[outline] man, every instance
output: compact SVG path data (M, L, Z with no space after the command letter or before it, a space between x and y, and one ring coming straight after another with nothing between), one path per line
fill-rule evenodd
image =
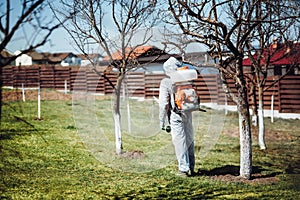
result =
M179 67L181 67L181 63L175 57L171 57L164 63L163 67L167 77L162 80L160 84L159 95L159 112L160 128L164 130L166 122L166 117L167 119L170 112L169 121L171 128L172 142L174 146L177 160L178 162L178 175L184 176L193 175L194 173L195 160L194 151L194 135L192 123L192 114L189 110L189 112L176 113L174 107L175 109L175 104L173 96L172 85L170 74L175 71Z

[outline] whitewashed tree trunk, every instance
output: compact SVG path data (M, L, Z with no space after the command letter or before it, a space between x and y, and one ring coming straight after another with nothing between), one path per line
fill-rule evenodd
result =
M247 117L241 113L239 113L239 122L240 142L240 175L242 178L249 179L251 178L252 168L252 146L251 135L249 119L247 121Z
M259 123L259 129L258 140L261 151L262 150L266 149L265 140L265 133L264 122L264 118L263 101L263 93L262 88L259 88L259 102L258 111L259 121L258 119Z
M237 105L239 116L239 122L240 144L240 177L244 178L245 179L250 179L252 174L252 147L251 130L251 126L248 99L247 93L247 89L245 83L242 76L237 82L241 84L236 84L238 93L237 97L230 93L228 88L229 88L225 78L221 72L221 76L223 84L222 85L224 90L226 94L228 94ZM242 71L242 67L240 67L241 72Z
M251 90L250 88L252 94L251 99L252 97L252 104L253 102L252 111L253 111L252 114L252 125L256 127L258 124L258 110L257 105L256 92L256 88L255 86L251 86Z
M271 99L271 123L274 123L274 94L272 94Z
M120 95L123 76L119 76L117 82L115 92L114 112L115 138L116 154L118 155L122 154L123 147L122 144L121 124L120 104L121 95Z
M256 127L258 125L257 121L258 123L258 115L257 114L253 112L252 117L252 125Z
M128 133L129 133L133 132L131 130L131 120L130 105L129 99L128 97L126 104L127 102L127 120L128 118L127 123L128 129Z
M240 143L240 177L244 178L245 179L249 179L251 178L252 170L252 149L251 128L249 106L247 96L247 90L245 84L242 83L245 82L241 79L240 84L237 89L238 89L238 97L237 104L239 116L239 121Z
M120 155L122 152L122 143L121 126L121 121L120 114L118 113L114 113L114 117L115 131L115 140L116 150L116 154Z

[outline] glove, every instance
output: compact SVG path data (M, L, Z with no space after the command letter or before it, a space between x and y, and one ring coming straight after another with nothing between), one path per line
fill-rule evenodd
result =
M167 133L170 133L171 131L171 127L170 126L166 126L165 130L166 130Z

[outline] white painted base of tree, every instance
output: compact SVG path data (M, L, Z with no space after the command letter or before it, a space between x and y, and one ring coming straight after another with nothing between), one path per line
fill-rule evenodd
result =
M266 149L265 140L265 136L264 138L265 134L264 123L264 118L263 103L260 99L259 101L258 115L259 119L259 131L258 140L260 149L262 150Z
M252 125L256 127L257 127L258 123L257 124L258 120L258 116L254 114L252 116Z
M240 112L239 114L239 122L240 142L240 177L244 179L249 179L251 178L252 170L252 144L250 127L250 123Z
M115 132L115 140L116 150L116 154L118 155L122 154L122 149L123 151L122 145L121 128L120 115L115 113L114 116Z

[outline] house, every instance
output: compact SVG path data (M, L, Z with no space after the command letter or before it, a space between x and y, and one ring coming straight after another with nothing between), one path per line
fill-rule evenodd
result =
M70 52L64 53L56 53L52 54L47 52L38 52L33 50L16 58L16 65L19 66L27 66L37 64L48 64L66 66L79 66L81 63L81 58L78 57L74 54ZM17 55L21 53L20 51L16 51L14 55Z
M162 50L154 46L140 46L134 49L132 48L126 48L125 51L125 58L128 57L132 65L130 70L133 71L137 72L154 73L163 73L163 63L171 56L175 57L180 60L181 60L181 56L179 56L175 54L168 54ZM122 60L122 50L118 50L112 54L110 59L110 57L106 55L103 59L99 64L105 69L110 67L113 63L114 62ZM112 57L112 62L111 60ZM139 65L138 67L136 66Z
M51 54L49 53L40 53L34 50L29 52L25 54L23 54L21 55L16 58L16 66L27 66L35 64L49 64L49 63L51 59ZM17 55L21 54L21 51L17 51L13 54Z
M132 68L131 71L151 73L164 73L163 68L163 64L168 58L172 56L176 58L182 62L182 56L177 54L169 54L158 48L154 46L141 46L134 49L126 48L125 51L125 57L129 55L129 58L134 62L139 64L139 68ZM215 67L215 61L209 56L207 52L192 52L186 53L183 57L186 65L193 66L186 63L189 63L198 66L198 70L202 74L214 74L219 73ZM122 57L120 49L111 55L113 61L121 60ZM111 62L109 56L105 56L99 65L105 66L110 65Z
M135 48L126 47L124 51L124 55L125 59L127 57L132 60L136 60L147 57L151 57L159 55L164 54L164 52L158 48L154 46L139 46ZM122 50L116 50L111 56L112 60L121 60L122 58ZM106 56L102 59L105 61L111 60L109 56ZM144 62L146 61L144 58Z
M99 64L100 61L102 61L103 57L101 54L93 53L95 54L87 54L89 55L81 54L76 55L80 58L81 58L81 66L87 66L93 64Z
M272 76L273 75L285 75L283 74L292 75L300 75L300 68L299 70L300 62L300 42L294 42L290 41L283 44L276 41L269 47L270 48L264 50L262 53L263 55L261 61L261 66L268 64L268 75ZM250 68L252 65L250 58L247 58L243 60L243 66L248 67L250 72ZM258 52L256 52L253 56L255 60L258 56L257 57ZM267 61L267 60L269 56L269 61Z
M81 58L74 54L70 52L65 52L67 53L56 53L52 54L52 58L55 59L56 59L57 63L52 63L55 64L60 64L62 66L80 66L81 64Z
M6 62L8 62L10 61L8 60L14 56L13 53L12 53L5 49L3 49L0 53L0 60L1 66L6 65L15 65L15 61L13 61L9 63Z

